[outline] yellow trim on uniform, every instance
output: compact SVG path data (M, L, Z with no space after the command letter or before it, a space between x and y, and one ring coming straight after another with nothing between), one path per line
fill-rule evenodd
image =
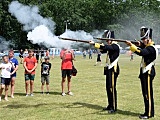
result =
M150 88L150 75L148 75L148 94L149 106L149 110L148 115L150 118L151 114L151 101ZM150 74L151 70L150 71L149 69L148 74Z
M112 92L113 96L113 105L115 111L115 97L114 84L114 72L112 72L112 88L113 94Z
M138 49L133 43L130 47L130 50L133 52L139 52L140 54L140 50L138 50Z
M114 72L118 73L117 72L117 63L114 67Z
M152 41L150 42L146 45L146 47L154 45L154 42Z

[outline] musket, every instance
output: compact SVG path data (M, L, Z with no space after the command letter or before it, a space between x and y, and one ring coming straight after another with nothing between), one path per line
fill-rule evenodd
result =
M90 43L90 41L82 40L75 39L67 38L58 37L59 39L71 41L80 42L86 43Z
M133 41L134 40L129 40L119 39L107 38L102 38L92 37L95 39L108 41L110 40L110 41L123 42L129 41L134 44L137 44L139 42L135 40Z

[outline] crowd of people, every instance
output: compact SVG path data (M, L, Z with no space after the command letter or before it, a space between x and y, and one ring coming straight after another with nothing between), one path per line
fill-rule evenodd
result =
M14 98L14 86L16 79L16 72L18 69L19 64L17 59L15 58L14 57L14 51L12 50L10 50L8 54L3 56L3 60L1 64L0 63L1 74L1 78L0 97L0 102L2 99L2 94L4 89L5 91L5 95L4 100L7 101L8 101L8 95L9 85L11 85L11 98ZM34 87L35 71L37 67L39 58L38 53L37 51L29 50L25 49L25 51L21 50L19 56L21 60L20 61L21 65L22 63L24 68L25 87L26 93L26 97L29 96L33 96ZM61 67L62 73L62 83L61 81L62 89L62 96L65 96L66 94L64 91L66 78L67 76L68 84L68 90L67 94L70 95L74 95L73 94L71 91L71 81L73 62L74 58L74 54L72 50L64 49L63 49L60 54L60 57L62 61ZM43 50L43 54L41 51L41 60L40 58L41 64L41 93L44 94L44 86L46 83L46 94L49 94L50 73L50 72L52 64L50 63L50 59L49 52L47 49L46 54Z
M38 63L40 59L41 64L43 60L45 56L46 56L54 58L54 53L51 57L50 55L49 50L45 50L41 49L43 50L34 50L34 55L36 58L36 59ZM25 49L23 52L22 48L19 52L20 53L19 56L21 60L20 61L21 65L23 62L23 57L24 59L27 55L28 57L28 49Z

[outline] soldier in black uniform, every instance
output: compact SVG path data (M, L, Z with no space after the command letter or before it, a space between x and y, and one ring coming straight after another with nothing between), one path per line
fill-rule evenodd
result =
M127 41L126 44L130 46L131 51L132 51L137 54L137 55L142 56L142 60L141 64L140 73L139 77L141 81L142 92L144 100L145 110L144 114L142 114L138 117L141 119L148 119L152 117L154 117L154 105L153 92L152 83L156 73L155 74L154 62L157 57L158 52L157 51L152 40L152 29L147 28L143 27L140 30L141 34L141 38L142 42L139 42L139 48L131 43L132 42Z
M91 40L90 44L95 44L95 49L96 48L100 49L102 53L107 53L106 63L106 67L104 67L104 75L106 75L106 90L108 98L108 106L103 109L104 110L108 110L109 113L114 113L117 109L117 95L116 84L117 78L119 74L119 69L118 60L120 51L119 46L116 42L112 41L108 40L110 41L107 41L107 45L96 43L95 43L92 41ZM114 38L114 31L106 30L105 31L103 37L110 38Z

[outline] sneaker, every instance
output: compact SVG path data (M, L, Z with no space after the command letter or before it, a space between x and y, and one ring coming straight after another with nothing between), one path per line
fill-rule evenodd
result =
M73 96L73 94L70 90L67 94Z
M30 94L26 94L26 97L30 96L28 95Z
M32 92L30 95L30 96L34 96Z
M4 101L9 101L8 98L3 98L6 100Z
M14 98L13 94L12 96L11 94L11 98Z
M62 95L63 96L67 95L63 92Z
M49 95L49 92L46 92L47 95Z

